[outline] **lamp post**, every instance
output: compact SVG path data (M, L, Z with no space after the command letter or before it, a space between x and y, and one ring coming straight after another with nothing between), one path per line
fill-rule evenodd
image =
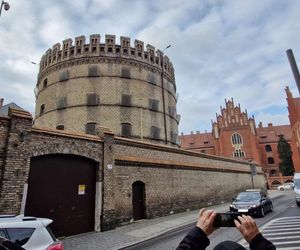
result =
M252 160L249 160L250 170L251 177L252 189L254 188L254 183L253 176L257 175L256 174L256 167L253 163L252 165Z
M0 17L1 15L2 9L4 6L4 10L7 11L11 8L10 7L9 3L2 0L1 3L0 12Z
M162 53L161 58L161 63L162 69L161 73L162 93L163 109L164 123L165 139L165 144L168 144L167 133L166 115L165 99L164 90L164 78L163 80L164 76L164 57ZM163 50L161 51L163 52L172 46L170 45L169 45Z

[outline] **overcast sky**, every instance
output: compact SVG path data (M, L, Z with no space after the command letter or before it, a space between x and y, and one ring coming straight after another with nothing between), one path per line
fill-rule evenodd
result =
M220 114L220 106L225 106L225 99L233 98L236 104L240 103L242 110L247 109L249 115L254 115L257 125L260 120L265 126L270 122L276 125L288 124L287 102L284 89L288 84L295 97L299 95L285 51L291 47L300 66L300 1L296 0L128 0L29 0L23 1L7 0L10 4L10 11L2 11L0 19L0 97L5 98L5 103L14 102L33 113L35 104L34 90L38 66L30 63L32 61L38 63L43 53L55 43L81 35L99 34L104 38L105 34L116 34L118 44L120 35L131 37L131 46L136 38L163 50L168 44L173 46L164 52L173 62L179 99L177 109L181 117L179 131L186 133L193 131L211 131L211 120L215 120L216 113Z

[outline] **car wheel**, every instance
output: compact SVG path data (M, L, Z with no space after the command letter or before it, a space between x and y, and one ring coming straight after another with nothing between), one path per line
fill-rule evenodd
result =
M300 207L300 203L297 203L297 206Z
M280 188L280 191L284 191L284 188Z
M265 216L265 212L263 207L261 207L260 213L260 217L264 217Z
M271 203L270 208L270 212L274 211L273 210L273 205Z

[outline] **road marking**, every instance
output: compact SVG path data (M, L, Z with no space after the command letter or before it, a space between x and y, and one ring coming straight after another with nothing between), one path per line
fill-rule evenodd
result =
M264 237L271 241L276 247L276 249L293 250L300 250L300 216L294 216L292 217L284 217L275 219L270 221L261 227L260 226L260 231ZM248 247L248 244L244 239L238 242L246 248Z

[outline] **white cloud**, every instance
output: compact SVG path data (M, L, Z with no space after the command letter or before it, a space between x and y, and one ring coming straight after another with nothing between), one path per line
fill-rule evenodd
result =
M288 84L296 97L298 94L285 52L289 48L293 49L296 59L300 64L300 29L299 16L300 2L291 0L263 0L254 2L249 0L240 1L232 0L164 0L151 1L141 0L113 0L109 1L95 0L81 1L77 0L45 1L31 0L25 1L9 0L12 9L2 13L0 23L0 76L1 96L7 101L14 101L33 112L34 102L33 91L36 81L36 67L30 61L38 62L47 49L67 38L74 38L79 35L87 35L87 40L90 34L100 33L103 38L105 34L123 35L131 37L132 41L137 38L162 50L171 43L172 47L165 52L173 63L175 70L177 88L179 95L178 110L181 114L180 131L187 132L198 130L211 130L211 119L215 120L215 113L219 113L219 107L224 105L224 99L233 97L235 102L248 109L248 113L255 113L256 121L261 120L267 123L288 122L288 113L275 115L271 111L274 106L286 107L284 87Z

